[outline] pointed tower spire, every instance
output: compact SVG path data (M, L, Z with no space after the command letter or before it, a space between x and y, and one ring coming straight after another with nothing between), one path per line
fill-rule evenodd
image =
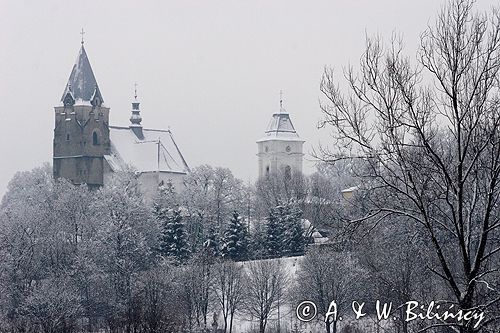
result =
M140 104L137 100L137 83L135 83L134 86L134 100L132 103L132 114L130 118L130 122L131 122L130 126L129 126L139 139L143 139L144 138L142 130L142 126L141 124L142 118L140 114L140 110L139 106Z
M83 43L83 30L82 32L82 44L78 55L69 78L61 100L65 105L84 104L91 104L95 106L100 106L104 102L85 50Z

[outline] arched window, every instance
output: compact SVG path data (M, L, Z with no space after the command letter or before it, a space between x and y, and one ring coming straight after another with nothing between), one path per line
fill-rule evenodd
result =
M70 134L68 134L70 133L66 134L66 141L69 141L70 139Z
M270 169L269 166L266 166L266 175L270 175L269 174Z
M92 136L93 145L99 145L99 138L97 132L93 132L93 138Z

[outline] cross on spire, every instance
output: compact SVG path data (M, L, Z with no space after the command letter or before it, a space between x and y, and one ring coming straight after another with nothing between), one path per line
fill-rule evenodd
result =
M282 109L283 105L283 90L280 90L280 110Z
M82 28L80 33L81 35L81 43L83 46L84 42L84 36L85 32L83 28Z
M137 99L137 84L135 81L134 86L134 97L136 101Z

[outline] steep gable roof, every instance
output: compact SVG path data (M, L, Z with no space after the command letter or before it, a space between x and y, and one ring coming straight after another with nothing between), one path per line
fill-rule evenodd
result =
M157 171L162 172L187 173L189 168L176 143L170 130L143 129L143 138L138 138L131 127L109 126L111 145L111 154L105 156L108 163L114 171L126 170L127 166L134 168L137 172L153 172Z

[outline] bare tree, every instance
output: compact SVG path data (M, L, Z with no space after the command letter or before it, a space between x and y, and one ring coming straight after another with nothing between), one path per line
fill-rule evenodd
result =
M28 296L22 305L21 312L25 313L34 323L34 331L46 333L67 332L73 332L76 325L76 321L82 310L78 293L78 289L74 281L65 277L61 279L50 279L44 280L36 290Z
M280 298L285 294L288 277L281 261L271 260L262 260L260 261L250 262L247 267L248 271L247 290L246 302L245 307L248 314L259 320L259 333L265 333L269 317L278 309Z
M166 262L161 262L158 266L141 273L138 283L136 285L136 297L141 306L141 321L145 331L149 333L172 332L176 332L181 327L184 316L180 289L175 278L175 266Z
M189 236L189 241L194 251L199 249L210 233L221 235L230 216L233 211L247 212L244 193L245 187L242 181L236 178L229 169L225 168L203 165L193 169L191 173L185 179L185 189L179 195L181 204L187 211L188 216L185 218L187 231Z
M210 306L210 292L212 289L214 278L213 273L214 265L212 257L203 254L192 260L183 269L181 276L182 282L184 289L184 297L188 305L188 317L191 327L194 323L198 328L207 329L207 319Z
M337 332L337 318L327 315L330 309L330 305L332 301L336 302L337 308L342 309L348 308L352 300L356 299L356 293L359 289L362 273L358 263L348 252L334 252L326 248L314 248L308 252L300 264L298 272L298 284L296 296L302 300L306 299L312 301L317 305L319 317L324 324L326 333Z
M257 208L261 215L266 215L269 209L289 200L292 199L299 201L303 200L307 195L307 188L305 178L303 174L299 172L295 172L290 175L281 170L270 175L259 179L256 184Z
M240 308L244 300L245 292L245 277L241 263L230 261L223 261L215 267L216 275L213 287L216 298L221 307L224 320L224 332L232 333L234 315Z
M372 299L387 303L393 303L397 306L392 307L392 312L400 318L405 318L405 309L404 304L412 300L417 300L421 302L447 298L447 291L443 292L443 281L436 280L430 271L425 267L433 263L428 252L432 253L432 249L423 235L423 231L399 217L394 219L387 218L383 224L376 228L370 230L369 237L362 237L367 234L365 230L359 230L360 238L356 237L357 248L356 255L366 275L364 282L370 289L362 291L365 295L369 295ZM407 333L424 328L427 323L413 323L402 320L397 320L392 324L398 328L398 332Z
M372 199L372 208L362 220L377 223L389 215L402 216L414 221L425 231L439 265L430 269L445 282L458 306L463 309L490 311L500 300L500 294L491 287L497 277L500 248L498 244L500 184L500 76L500 12L496 9L484 14L474 14L471 0L453 0L441 10L435 23L422 34L417 66L413 66L408 58L403 55L402 42L395 37L386 49L378 38L367 40L366 50L361 58L359 75L350 67L345 73L349 92L344 94L334 80L333 71L327 68L322 79L321 90L327 101L321 105L324 116L322 125L331 129L340 147L338 151L322 149L322 159L330 162L345 158L361 158L367 160L371 167L363 184ZM470 323L444 324L462 332L472 332L490 327L499 317L499 313L490 313L489 318L475 329Z
M213 224L220 229L224 221L228 219L232 211L236 210L240 211L240 207L244 207L242 194L243 184L239 179L235 178L230 170L226 168L214 167L207 165L203 165L193 169L185 181L185 189L182 193L182 203L188 210L190 215L199 217Z

